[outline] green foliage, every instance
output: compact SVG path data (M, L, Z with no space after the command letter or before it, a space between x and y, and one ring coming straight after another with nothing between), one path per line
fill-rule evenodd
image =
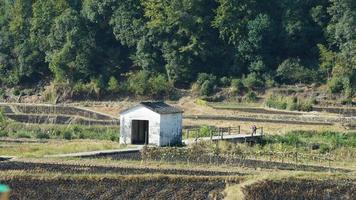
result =
M21 130L17 132L16 135L17 138L31 138L32 136L32 135L29 131L23 130Z
M115 94L119 92L120 91L120 87L119 83L115 77L111 76L109 80L107 89L110 93Z
M299 99L296 97L288 97L277 95L269 95L265 101L265 105L268 107L285 110L283 109L302 111L312 111L313 107L313 101L311 100L305 100Z
M168 97L173 91L173 87L171 84L164 75L160 74L156 75L151 76L148 82L149 88L149 94L156 98L161 97Z
M335 77L331 79L330 79L327 84L329 89L331 93L338 93L342 92L344 88L343 81L341 77Z
M287 107L287 103L282 96L274 95L270 95L265 101L265 105L268 107L279 109L286 109Z
M264 83L261 79L256 73L252 73L250 74L242 80L243 84L247 89L254 90L259 90L264 88Z
M50 139L50 135L47 133L43 132L39 132L36 134L36 138L39 139Z
M349 0L314 1L294 1L290 0L270 1L226 0L127 0L123 1L107 0L82 0L78 1L58 0L15 1L5 0L0 2L0 86L12 87L33 86L47 82L69 85L69 91L54 90L46 96L52 100L65 93L92 98L98 98L107 92L111 94L125 93L151 97L170 96L173 87L185 88L193 83L196 77L201 95L208 96L214 94L216 86L226 87L230 85L229 77L242 77L243 87L238 83L231 83L234 92L242 92L244 86L249 90L260 90L277 84L316 83L324 83L328 80L332 92L343 92L346 96L351 97L356 94L355 21L356 16L353 1Z
M128 89L133 93L138 96L143 96L144 95L153 97L157 98L158 97L167 97L171 94L173 90L173 86L171 84L164 75L160 74L150 74L149 72L145 71L140 71L130 75L128 78Z
M65 131L63 135L63 139L70 140L72 140L74 136L71 130L66 130L68 131Z
M214 91L215 87L217 87L218 81L217 82L217 77L211 74L203 73L199 73L198 76L196 83L198 85L199 89L199 94L202 96L207 96L211 95Z
M230 78L229 78L225 76L223 77L221 77L220 80L220 85L223 87L227 87L231 85L231 81Z
M231 86L233 90L237 93L238 92L242 92L245 88L245 87L241 79L232 79L231 82Z
M246 93L244 97L243 96L244 101L249 102L249 103L256 102L258 99L258 97L256 93L252 91L248 91L250 92Z
M313 73L315 73L301 65L301 63L300 59L288 59L284 61L278 66L277 73L282 82L290 84L299 83L309 83L313 81L316 77L313 77Z

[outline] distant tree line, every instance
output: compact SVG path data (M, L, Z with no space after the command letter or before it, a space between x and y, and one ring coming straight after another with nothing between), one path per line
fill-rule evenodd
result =
M356 95L356 0L278 0L268 1L246 0L0 0L0 83L2 87L30 87L43 82L59 86L64 85L77 92L101 94L106 93L114 94L127 93L138 95L160 96L168 94L172 89L188 87L197 80L200 73L200 80L207 76L208 82L199 83L209 94L214 86L208 78L216 79L222 85L240 84L239 79L254 90L277 84L316 83L327 83L330 91L334 93L342 92L349 97Z

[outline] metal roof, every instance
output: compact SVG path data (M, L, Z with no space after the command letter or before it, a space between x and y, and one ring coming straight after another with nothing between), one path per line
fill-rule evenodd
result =
M123 113L128 111L131 109L136 107L140 105L145 107L159 114L170 114L179 113L183 113L183 110L179 108L171 106L163 102L140 102L139 104L135 106L124 110L119 113Z
M180 113L184 112L181 109L171 106L163 102L141 102L140 104L149 109L157 113L162 114L167 114Z

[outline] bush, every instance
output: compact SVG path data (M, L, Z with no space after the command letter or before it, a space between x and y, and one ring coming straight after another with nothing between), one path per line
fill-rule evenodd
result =
M94 96L99 97L101 93L105 86L105 85L102 78L100 77L98 78L94 78L88 83L84 83L80 82L76 83L73 87L73 94L77 96Z
M120 87L119 83L115 77L111 76L108 83L108 87L107 89L110 93L114 94L119 92L120 91Z
M200 96L209 96L213 93L215 88L217 85L217 80L216 76L215 76L211 74L201 73L197 75L199 76L198 77L196 83L199 89L199 92Z
M16 133L16 137L19 138L31 138L32 136L30 132L25 130L20 130L20 131Z
M250 91L243 97L244 101L249 102L256 102L258 99L257 94L254 92Z
M5 96L5 89L1 88L0 89L0 99L3 99Z
M217 85L217 77L211 74L203 73L199 73L198 76L196 83L200 86L201 86L205 83L203 82L210 81L213 85Z
M313 107L312 101L310 100L303 100L299 99L296 97L286 97L275 95L271 95L266 99L265 104L268 107L279 109L297 110L300 111L312 111Z
M36 138L39 139L50 139L50 135L47 133L43 132L39 132L36 134Z
M72 140L74 135L73 134L70 130L66 131L65 131L63 135L63 139L70 140Z
M212 82L208 80L207 80L201 85L200 90L200 95L203 96L208 96L212 94L214 90L214 86L213 82Z
M220 83L222 87L226 87L230 86L231 82L231 80L229 78L224 76L225 77L220 78Z
M286 109L287 107L287 103L284 99L283 97L275 95L270 95L265 101L265 105L268 107L279 109Z
M244 90L244 85L241 79L232 79L231 82L231 87L238 92L240 92Z
M174 89L173 85L172 85L164 75L160 74L156 75L152 75L149 79L148 83L150 88L150 96L155 97L166 97L170 95Z
M293 59L287 59L282 62L278 67L277 71L277 75L282 82L285 83L292 84L300 82L304 82L307 83L311 81L312 81L313 77L312 77L314 73L300 64L300 59L295 59L291 58Z
M9 135L7 131L3 130L0 129L0 137L8 137Z
M342 92L344 88L343 83L343 82L342 78L337 78L335 77L330 80L329 80L327 84L328 88L331 93L338 93Z
M156 97L169 96L175 88L173 86L163 74L151 74L148 72L144 71L140 71L133 74L129 75L128 80L128 87L129 91L138 96L144 96L144 95L152 97Z
M13 95L17 96L21 94L21 90L19 88L15 87L13 91Z
M256 73L250 73L249 75L242 80L244 86L249 89L252 90L259 90L264 88L264 82L260 79Z

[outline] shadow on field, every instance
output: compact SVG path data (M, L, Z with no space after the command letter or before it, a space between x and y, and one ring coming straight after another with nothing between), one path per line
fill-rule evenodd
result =
M128 167L97 166L89 165L63 164L64 163L34 163L30 162L10 161L0 162L0 171L5 171L18 170L32 172L54 172L74 174L85 173L113 173L121 175L128 175L153 174L176 175L182 175L205 176L223 176L242 175L241 173L233 172L210 171L204 170L194 170L172 169L164 169L148 168L144 168L136 167L138 168Z
M160 199L164 200L169 199L223 199L222 192L227 184L222 180L213 180L197 178L171 177L133 177L111 178L69 177L40 178L23 176L0 179L0 181L6 183L12 188L11 196L11 200L28 199L45 200L49 199L54 200L61 200L65 199L76 200L93 200L136 199Z

